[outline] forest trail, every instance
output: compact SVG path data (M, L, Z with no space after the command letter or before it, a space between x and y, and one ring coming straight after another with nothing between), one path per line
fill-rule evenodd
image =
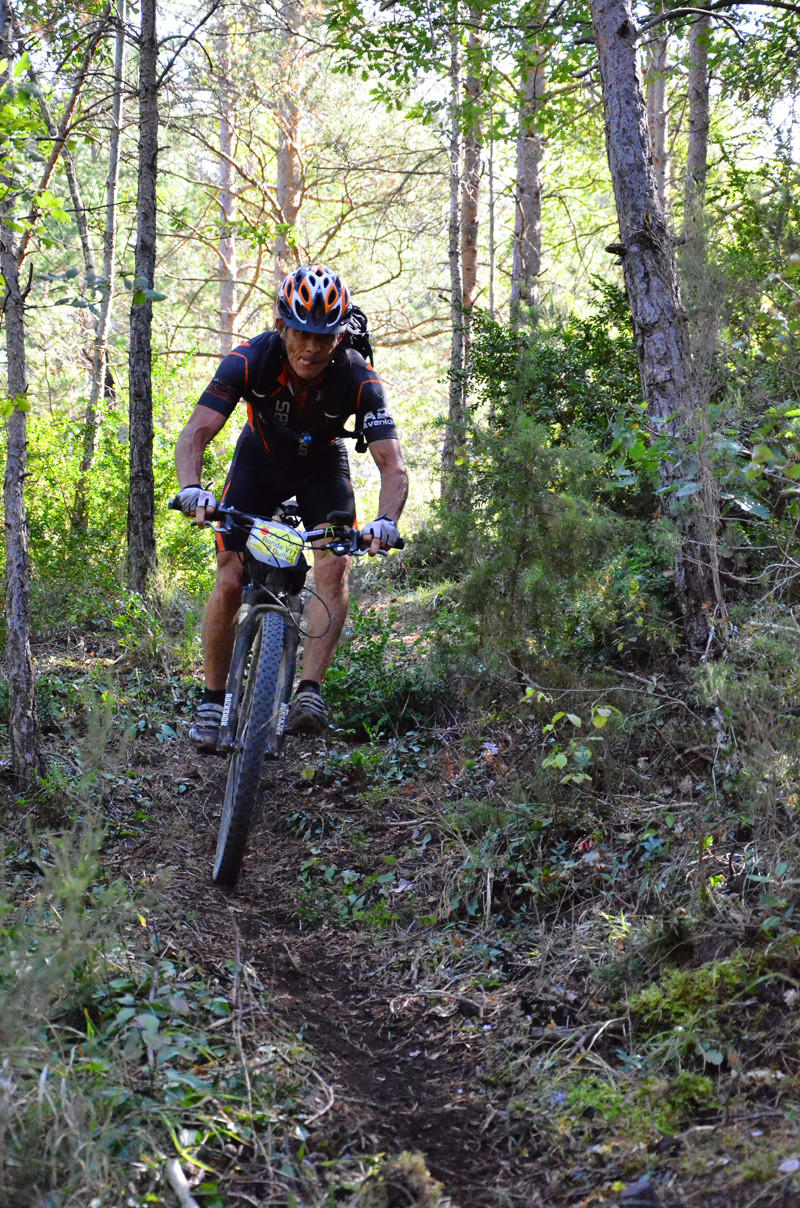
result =
M483 1025L484 1010L480 990L469 997L419 986L418 965L405 959L405 948L416 950L419 940L383 929L347 928L323 917L304 923L297 890L309 852L309 839L279 833L290 815L334 808L329 791L315 792L299 777L305 757L295 750L280 765L281 788L264 789L261 814L255 823L241 879L234 890L221 890L210 883L218 813L224 789L225 764L210 759L188 767L180 782L201 786L187 812L165 833L148 836L136 854L171 868L164 906L170 920L192 920L187 926L178 925L178 942L198 961L221 969L236 960L253 968L285 1026L300 1037L314 1055L320 1102L311 1110L310 1145L367 1153L419 1152L455 1208L483 1208L496 1200L490 1189L514 1184L527 1203L537 1202L505 1152L508 1138L495 1126L498 1116L481 1092L471 1038ZM387 828L384 856L393 844L408 827ZM272 791L275 811L267 818L267 798ZM361 829L363 821L354 822L352 805L346 821ZM412 918L407 930L418 929Z
M625 1042L624 1026L599 993L588 954L597 921L591 901L577 901L537 927L512 933L479 918L469 922L449 916L446 906L453 863L444 831L448 794L446 746L434 774L393 792L374 792L356 770L311 776L321 752L291 743L271 788L268 779L239 884L233 891L213 887L210 877L226 768L220 760L197 760L184 740L166 745L151 744L148 763L159 825L111 852L111 865L147 877L165 871L165 890L151 922L174 947L217 977L223 993L230 993L233 967L245 968L267 1001L271 1021L300 1045L310 1072L302 1095L303 1155L318 1168L335 1167L341 1159L420 1152L450 1208L568 1208L751 1208L787 1208L796 1202L792 1179L762 1180L764 1145L787 1154L796 1150L795 1125L773 1103L768 1083L730 1114L689 1102L686 1128L649 1145L634 1139L634 1122L586 1105L559 1125L567 1103L548 1058L610 1073ZM239 1176L244 1202L286 1203L266 1195L251 1161ZM538 1084L542 1067L551 1071L545 1098ZM400 1198L397 1208L416 1207L416 1200Z

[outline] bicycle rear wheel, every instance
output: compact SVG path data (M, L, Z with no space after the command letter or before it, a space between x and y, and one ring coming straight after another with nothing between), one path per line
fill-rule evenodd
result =
M213 875L215 884L231 886L238 880L266 755L278 753L285 719L286 669L285 645L292 639L283 614L270 611L256 631L240 709L236 743L230 758L224 803Z

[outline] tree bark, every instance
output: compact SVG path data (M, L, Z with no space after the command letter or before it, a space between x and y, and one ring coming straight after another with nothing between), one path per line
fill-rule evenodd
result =
M463 139L464 165L461 187L461 259L463 302L465 312L465 361L468 357L470 334L470 314L477 301L478 285L478 264L479 208L482 144L480 110L483 88L481 73L483 50L479 33L473 29L469 36L467 50L468 68L464 83L464 120L465 131ZM473 20L479 20L479 14L471 10Z
M84 448L81 469L82 475L88 475L94 460L97 444L101 395L112 404L115 398L109 366L108 341L112 315L118 221L118 204L124 110L124 78L127 41L126 36L127 0L117 0L117 19L108 168L105 191L105 210L103 240L103 261L102 290L93 348L90 399L86 414Z
M451 112L451 132L449 152L450 201L448 251L451 291L451 318L452 330L450 363L448 416L442 452L441 496L443 500L458 504L457 469L458 454L463 445L466 416L464 305L460 236L461 230L460 200L461 184L461 135L459 119L459 105L461 72L458 34L455 28L451 36L450 94Z
M219 22L220 114L220 216L219 241L220 355L224 357L237 342L237 319L238 269L236 235L237 203L235 161L236 139L236 95L233 83L235 70L231 50L231 36L227 13L222 8Z
M516 198L510 307L513 321L518 323L522 307L535 308L540 304L541 296L539 281L541 267L543 138L540 131L538 107L545 88L545 73L540 50L534 44L523 57L521 65L522 96L519 111L520 130L516 151Z
M274 272L276 287L280 285L285 275L297 262L297 255L291 244L290 237L299 215L304 189L304 176L301 149L301 98L305 65L302 41L304 14L302 0L282 0L281 55L279 73L280 100L277 112L278 138L276 189L279 229L274 251Z
M129 460L130 482L127 531L128 541L128 582L132 591L144 593L156 564L154 481L152 454L153 436L151 362L152 301L146 297L137 301L137 294L154 287L156 255L156 195L159 117L157 93L157 64L156 9L155 0L142 0L139 48L139 137L137 215L137 230L135 252L135 288L130 317L129 378Z
M716 508L703 506L697 466L698 398L686 319L679 294L674 249L659 200L652 166L643 89L636 56L636 29L628 0L590 0L602 81L607 149L620 229L620 243L613 248L622 256L625 284L632 316L636 349L652 435L666 438L670 448L661 460L660 469L664 499L677 528L678 544L675 568L675 582L689 646L696 655L705 652L712 636L712 617L716 609L724 617L717 565Z
M668 35L665 33L655 39L651 46L647 74L646 98L648 122L657 195L662 211L667 213L668 125L666 78L668 46Z
M708 144L710 119L709 108L708 41L710 29L710 16L704 15L699 17L690 27L689 44L688 99L689 119L687 166L684 195L684 234L688 245L696 244L698 237L704 244L702 215L704 204L708 162ZM704 247L695 249L704 253Z
M38 773L45 771L35 696L35 681L30 641L30 567L25 490L27 467L27 375L24 304L19 283L20 250L9 224L14 218L13 181L2 177L2 184L7 193L0 207L0 269L4 282L3 314L7 360L7 385L11 411L7 421L7 454L4 479L6 566L6 665L9 689L9 734L12 770L18 786L23 790L35 784ZM10 81L13 56L8 0L0 0L0 55L7 61L1 82Z

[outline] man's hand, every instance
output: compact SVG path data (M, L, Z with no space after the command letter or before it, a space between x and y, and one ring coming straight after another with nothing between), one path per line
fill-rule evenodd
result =
M397 545L400 538L398 527L394 521L383 515L361 529L362 544L366 545L369 539L369 547L368 552L369 556L374 556L380 552Z
M199 484L194 484L182 488L175 498L175 502L181 511L187 516L194 517L198 525L202 527L205 523L207 514L215 511L217 503L213 492L204 488Z

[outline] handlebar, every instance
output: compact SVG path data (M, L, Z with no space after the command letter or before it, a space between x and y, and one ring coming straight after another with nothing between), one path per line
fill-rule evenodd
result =
M330 541L320 548L328 550L337 556L361 556L367 553L367 548L362 548L360 542L360 531L348 522L349 518L346 513L332 512L329 516L327 525L311 530L305 530L297 526L298 533L307 544L330 537ZM243 512L222 503L217 503L210 519L213 524L213 517L220 516L222 520L219 531L228 531L237 525L249 527L255 522L266 518ZM170 498L168 506L174 510L181 510L177 496ZM394 548L401 549L405 548L405 541L401 536Z

